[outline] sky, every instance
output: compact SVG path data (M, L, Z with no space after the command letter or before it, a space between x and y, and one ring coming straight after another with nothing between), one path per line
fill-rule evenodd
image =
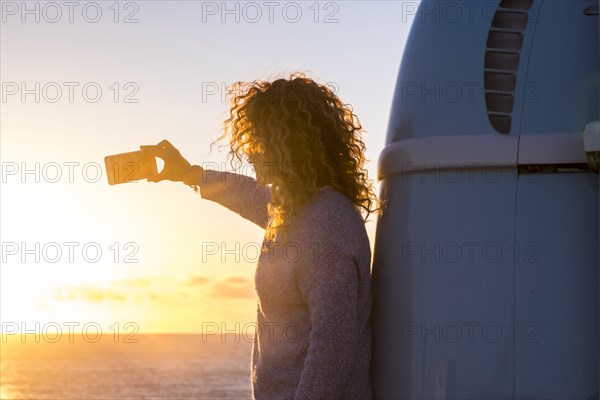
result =
M0 77L3 97L0 104L1 218L0 318L3 332L82 330L91 325L104 332L188 333L253 324L257 315L253 281L257 252L265 231L220 205L204 199L181 183L145 181L109 186L104 165L104 156L132 151L167 138L193 164L213 163L221 170L231 170L226 149L209 151L209 143L218 137L228 110L224 89L236 81L273 80L298 70L331 87L344 102L351 104L365 129L367 168L379 194L376 178L377 157L383 148L397 73L417 1L257 2L143 1L129 2L3 2L0 30ZM373 249L376 216L365 225ZM236 172L254 176L251 167Z

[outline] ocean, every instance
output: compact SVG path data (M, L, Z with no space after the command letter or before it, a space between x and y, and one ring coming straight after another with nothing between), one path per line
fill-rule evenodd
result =
M250 399L250 377L251 337L230 335L172 334L138 334L128 340L138 339L137 343L127 342L123 336L117 338L117 344L112 335L103 335L99 341L94 343L83 336L75 334L71 342L66 334L54 344L42 337L37 344L33 335L28 335L23 344L19 335L7 339L3 336L0 345L0 396L1 400L26 399L119 400L160 399Z

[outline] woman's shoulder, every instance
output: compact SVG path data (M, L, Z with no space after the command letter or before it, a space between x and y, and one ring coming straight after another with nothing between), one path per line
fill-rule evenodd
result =
M327 216L338 217L344 216L347 217L360 215L360 214L352 201L343 193L331 186L325 186L317 189L316 193L313 194L306 203L304 213L306 218L311 218Z
M331 186L326 186L321 188L309 198L298 218L297 227L304 235L315 240L323 240L343 242L355 241L366 237L366 232L362 215L356 206L345 194L340 192Z

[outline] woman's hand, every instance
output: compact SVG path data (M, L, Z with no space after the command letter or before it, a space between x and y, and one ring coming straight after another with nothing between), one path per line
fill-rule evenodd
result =
M147 151L152 155L161 159L164 160L164 167L162 171L156 175L147 179L148 181L155 182L159 182L164 180L179 181L183 182L186 175L191 169L191 165L169 141L165 140L156 145L141 145L139 149Z

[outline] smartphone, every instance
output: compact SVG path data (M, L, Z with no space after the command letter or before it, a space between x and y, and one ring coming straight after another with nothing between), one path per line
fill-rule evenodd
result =
M137 151L112 155L105 157L105 167L107 172L108 182L111 185L131 182L135 182L142 179L146 179L157 174L157 166L155 157L144 150Z

